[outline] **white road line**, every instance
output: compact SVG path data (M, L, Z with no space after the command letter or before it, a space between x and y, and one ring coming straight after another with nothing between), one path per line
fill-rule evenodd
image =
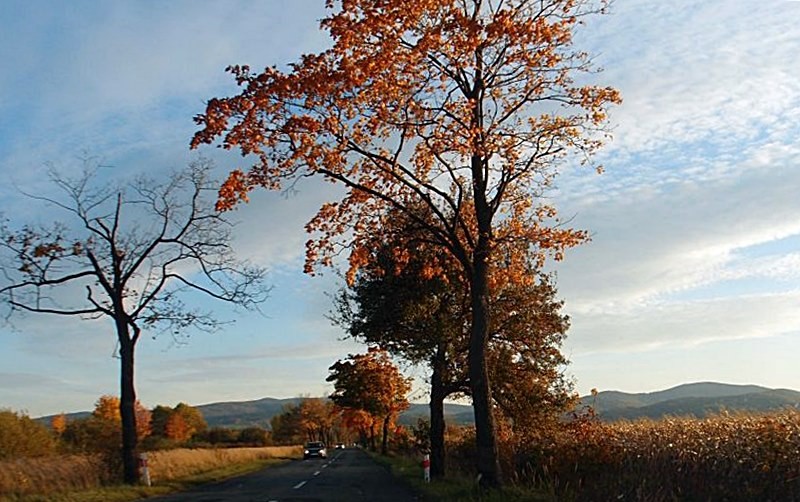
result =
M322 469L324 469L328 467L328 464L324 464L322 467Z
M322 471L318 471L314 472L313 476L318 476L321 472Z
M299 489L303 487L306 483L306 481L302 481L293 487L295 489Z

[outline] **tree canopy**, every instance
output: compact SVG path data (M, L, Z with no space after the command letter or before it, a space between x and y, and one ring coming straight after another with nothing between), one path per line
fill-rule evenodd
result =
M192 329L215 330L221 322L213 313L183 302L187 292L195 292L248 309L256 309L266 298L265 269L236 258L231 245L231 223L214 209L213 198L217 184L209 178L211 162L202 158L160 180L140 176L127 184L107 185L98 180L97 166L90 164L74 179L51 170L50 179L60 191L60 198L29 194L33 200L56 208L64 219L53 216L55 223L40 225L15 223L7 219L0 224L0 294L12 313L41 313L93 319L105 317L111 321L119 349L120 363L120 413L122 424L122 455L125 479L129 484L138 482L136 402L134 383L134 350L143 332L166 332L177 337L186 336Z
M306 270L311 273L320 265L331 265L337 253L348 253L350 282L368 259L370 238L384 229L391 210L401 210L426 231L428 240L445 249L463 267L471 298L472 328L469 355L470 378L476 422L477 464L484 486L496 486L502 482L491 408L491 387L486 365L489 320L490 270L503 260L511 274L522 274L533 250L539 263L549 255L561 258L565 249L585 241L587 234L560 224L556 209L540 196L551 187L562 161L573 155L588 163L604 139L608 108L621 100L614 88L586 84L579 75L592 71L589 55L573 47L573 30L587 15L605 10L604 0L422 0L418 1L327 0L330 13L320 24L332 36L332 48L316 54L306 54L286 72L271 66L257 73L244 64L227 68L242 88L237 96L211 99L196 121L201 128L191 141L194 147L222 138L221 145L257 159L251 169L233 171L220 192L218 207L224 210L245 199L254 186L279 189L313 174L343 185L347 193L339 200L324 204L306 227L312 235L306 246ZM507 242L513 244L501 258L496 250ZM432 259L427 273L435 275L441 270Z
M330 368L330 374L326 380L334 383L335 389L330 398L338 407L363 411L383 422L382 453L386 454L389 426L401 411L407 409L409 404L407 396L411 388L411 380L405 377L392 362L387 352L371 346L366 354L351 355L345 360L334 363Z

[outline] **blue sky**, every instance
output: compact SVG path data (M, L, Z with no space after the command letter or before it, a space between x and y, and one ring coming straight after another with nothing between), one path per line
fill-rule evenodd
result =
M709 380L800 389L796 358L800 350L800 78L795 59L800 52L800 2L727 0L665 2L617 0L610 15L592 20L578 33L578 43L606 69L597 79L620 89L626 102L613 112L614 138L599 156L607 171L601 177L588 170L565 168L553 197L564 215L593 233L593 242L573 251L556 267L560 291L573 322L565 349L572 361L569 370L582 394L592 388L647 392L690 381ZM40 219L45 213L20 197L19 191L47 190L43 180L48 161L67 171L76 168L84 151L101 157L115 179L184 165L196 156L187 147L195 128L192 120L209 98L236 92L224 69L228 64L286 65L303 53L319 50L328 42L316 25L324 13L322 0L75 2L4 0L0 5L0 167L6 182L0 185L0 208L15 221ZM260 191L234 213L238 252L270 268L274 294L264 307L267 317L217 309L221 318L236 318L237 323L216 334L195 334L184 345L166 337L141 340L137 355L137 387L144 405L213 402L327 393L327 366L358 349L324 318L337 279L332 273L313 278L301 274L305 223L330 193L321 184L305 183L290 197ZM118 360L111 358L116 344L109 324L39 316L15 320L15 329L0 326L0 406L39 415L90 409L100 394L117 394ZM220 176L241 163L237 154L209 148L201 152L216 159Z

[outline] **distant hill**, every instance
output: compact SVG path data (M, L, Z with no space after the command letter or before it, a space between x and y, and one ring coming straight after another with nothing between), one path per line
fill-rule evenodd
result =
M195 406L203 415L210 427L244 428L250 426L257 426L269 429L271 417L281 413L286 405L297 405L304 398L298 397L285 399L267 398L250 401L226 402L213 403ZM471 405L465 405L445 403L445 417L448 424L461 425L473 424L473 411ZM401 414L398 420L403 425L416 425L418 418L427 418L429 414L429 409L427 404L412 403L407 411ZM88 417L91 412L77 412L65 415L69 421ZM39 422L49 426L53 415L36 418Z
M281 413L286 405L297 405L303 398L285 398L283 399L267 398L251 401L213 403L195 406L203 415L210 427L224 427L241 428L249 426L258 426L269 429L271 417Z
M723 411L769 412L791 407L800 408L800 392L786 389L773 389L752 385L733 385L707 382L682 385L658 392L633 394L615 391L600 392L595 396L588 395L581 398L581 404L592 406L600 417L607 421L644 418L658 419L667 416L692 416L700 418Z
M658 419L667 416L694 416L700 418L723 411L740 411L763 412L779 410L788 407L800 408L800 392L786 389L773 389L752 385L733 385L709 382L682 385L665 390L648 393L627 393L616 391L603 391L594 396L582 396L581 405L593 406L601 419L607 421L644 418ZM300 403L302 397L284 399L266 398L251 401L223 402L200 405L196 406L203 414L210 427L244 428L250 426L270 427L270 419L281 412L286 405ZM473 408L469 405L445 403L445 416L447 423L455 425L470 425L474 423ZM400 424L415 425L419 418L427 418L429 414L428 404L413 403L399 418ZM67 414L67 419L72 420L89 416L88 412ZM52 415L36 419L49 426Z
M450 403L445 403L444 408L446 422L450 425L470 425L474 423L474 412L471 405L465 405ZM400 415L398 422L404 425L416 425L418 418L428 419L430 415L429 404L412 403L408 409Z

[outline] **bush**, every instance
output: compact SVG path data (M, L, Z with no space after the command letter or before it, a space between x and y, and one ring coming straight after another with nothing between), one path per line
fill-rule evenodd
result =
M100 457L108 472L103 474L111 479L121 475L122 471L121 448L121 423L114 421L93 416L68 423L61 437L65 448L69 453L96 455Z
M6 410L0 410L0 460L13 459L24 457L38 457L55 454L56 450L56 441L46 427L36 422L24 414Z
M239 432L238 441L241 445L256 447L271 446L271 438L269 432L262 428L258 427L250 427L243 429Z

